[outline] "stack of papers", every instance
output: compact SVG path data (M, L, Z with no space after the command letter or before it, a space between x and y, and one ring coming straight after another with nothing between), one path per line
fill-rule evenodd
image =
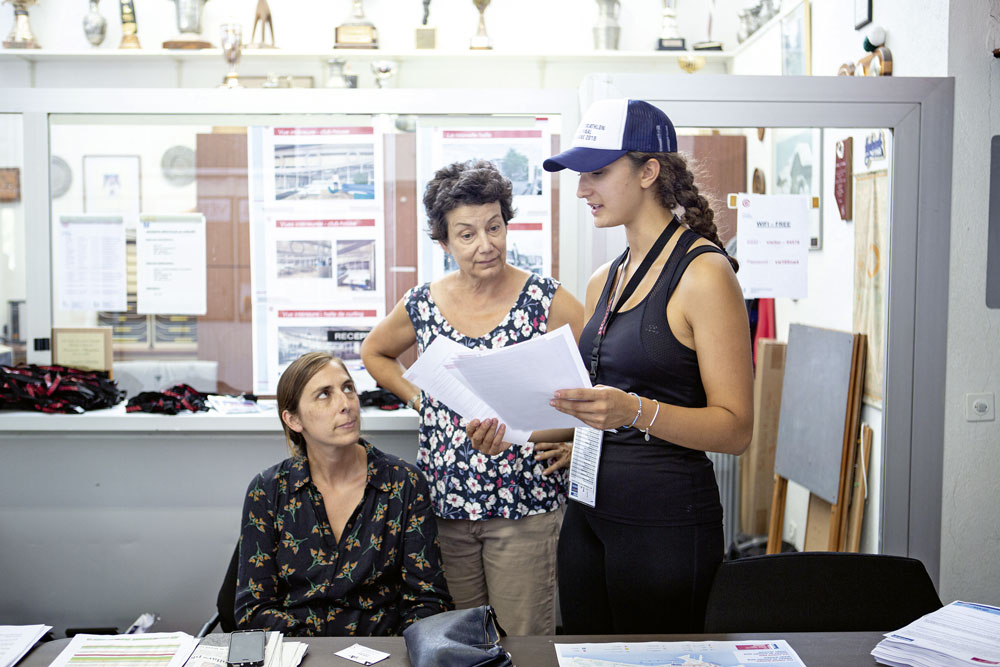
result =
M877 662L895 667L934 667L1000 665L1000 608L988 605L956 601L935 612L928 614L899 630L887 634L872 652Z
M284 642L282 632L268 632L265 648L265 658L264 667L297 667L301 662L309 646L303 642ZM228 635L222 634L213 634L204 638L187 660L185 667L226 667L228 651Z
M139 664L150 667L182 667L197 644L197 639L185 633L159 633L112 635L77 634L51 664L50 667L61 667L107 663L121 665Z
M557 389L588 388L592 385L569 326L565 325L554 331L512 346L488 350L472 350L443 336L438 336L403 376L438 401L443 403L467 420L496 418L507 427L503 440L524 446L533 430L585 426L582 422L551 407L549 401Z
M25 626L3 625L0 628L0 667L11 667L23 657L45 633L52 629L49 625L29 625Z
M562 644L555 644L559 667L593 667L597 665L631 666L660 665L679 665L729 667L743 667L750 664L756 667L806 667L802 661L785 640L751 640L741 641L625 642Z

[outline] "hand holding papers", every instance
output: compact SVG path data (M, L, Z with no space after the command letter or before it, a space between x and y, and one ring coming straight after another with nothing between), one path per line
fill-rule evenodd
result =
M524 446L533 430L544 428L570 428L581 426L582 422L551 407L549 401L557 389L588 388L591 384L569 327L564 325L557 330L516 345L492 350L472 350L442 336L437 337L412 366L404 373L404 377L430 395L467 419L495 419L507 425L505 441Z

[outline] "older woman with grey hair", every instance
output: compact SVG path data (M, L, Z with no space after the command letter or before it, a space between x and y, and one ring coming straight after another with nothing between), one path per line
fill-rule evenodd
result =
M583 323L583 305L553 278L540 277L507 263L507 224L514 214L511 182L489 161L454 163L438 170L426 187L423 200L429 221L429 235L451 256L458 268L440 279L412 288L365 340L361 352L366 367L379 384L407 400L420 414L418 465L428 478L448 585L458 609L489 603L496 609L501 625L512 635L554 634L555 622L556 549L565 498L565 470L571 453L568 444L556 440L572 438L571 430L536 432L525 447L514 447L493 458L475 450L468 439L462 417L403 378L398 357L415 343L421 353L440 335L473 349L493 349L521 342L568 323L577 338Z

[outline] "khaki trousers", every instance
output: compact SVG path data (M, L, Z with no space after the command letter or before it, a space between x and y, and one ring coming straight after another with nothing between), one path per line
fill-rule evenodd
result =
M515 520L498 518L477 521L437 519L438 535L448 587L457 609L470 608L489 603L494 607L500 624L509 635L551 635L555 633L556 554L563 513L560 509Z

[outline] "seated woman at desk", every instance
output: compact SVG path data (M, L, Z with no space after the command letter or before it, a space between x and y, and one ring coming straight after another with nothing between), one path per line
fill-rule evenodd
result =
M415 621L453 607L443 574L428 490L422 474L409 464L385 454L360 438L360 402L351 377L341 360L324 352L311 352L294 361L282 375L277 388L278 410L292 457L258 474L249 485L243 508L235 611L238 627L276 630L288 635L396 635Z

